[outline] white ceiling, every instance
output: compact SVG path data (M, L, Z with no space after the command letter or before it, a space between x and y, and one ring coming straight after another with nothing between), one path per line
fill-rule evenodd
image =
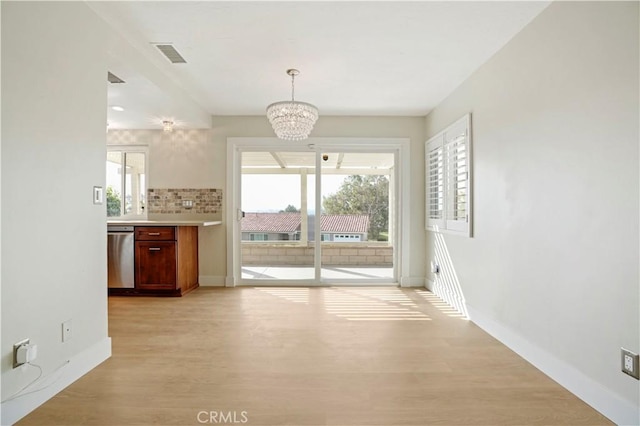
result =
M424 116L438 104L547 6L549 2L385 2L381 1L333 2L252 2L127 1L88 3L136 49L141 58L153 63L163 75L206 113L217 115L263 115L268 104L290 98L290 78L284 73L287 68L297 68L302 72L296 80L296 99L315 104L323 115L385 115ZM111 52L113 57L112 71L128 82L123 85L109 85L109 102L123 105L136 114L109 112L109 121L118 122L114 127L157 128L163 117L172 117L192 126L201 123L181 115L178 105L171 105L175 90L168 96L157 78L152 83L136 73L136 67ZM187 64L172 64L153 46L155 42L171 43L186 58Z

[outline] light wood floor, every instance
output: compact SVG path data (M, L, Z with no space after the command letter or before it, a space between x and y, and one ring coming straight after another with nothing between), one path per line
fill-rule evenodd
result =
M429 293L418 289L344 287L340 288L271 288L199 289L182 298L109 298L109 331L113 346L113 356L19 422L24 425L129 425L138 424L197 425L199 420L207 420L210 412L236 424L261 425L600 425L612 423L470 322L456 316Z

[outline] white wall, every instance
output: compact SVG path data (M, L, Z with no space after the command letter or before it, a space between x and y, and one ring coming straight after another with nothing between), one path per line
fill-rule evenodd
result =
M213 188L217 182L216 173L210 162L216 154L211 142L211 134L209 129L194 129L186 130L178 129L170 133L165 133L160 130L109 130L107 137L107 145L143 145L149 148L149 175L147 184L148 188Z
M427 138L467 112L472 112L474 163L474 238L442 236L472 319L613 420L623 424L638 424L639 382L620 372L620 347L640 351L639 270L638 81L639 41L638 2L555 2L425 118ZM427 233L427 262L438 252L433 234ZM437 285L444 277L427 276Z
M2 424L12 423L109 356L111 348L107 332L106 244L105 206L92 204L92 186L105 186L106 67L105 29L101 22L82 2L2 2L2 216L2 314L1 361L3 401L36 377L38 371L32 367L12 369L12 344L26 337L38 345L38 357L34 362L42 367L45 380L57 377L44 391L2 403ZM72 318L72 340L61 343L61 322Z

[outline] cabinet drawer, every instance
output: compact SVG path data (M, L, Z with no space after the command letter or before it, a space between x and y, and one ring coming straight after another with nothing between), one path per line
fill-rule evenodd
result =
M135 227L135 239L141 241L175 241L175 227Z

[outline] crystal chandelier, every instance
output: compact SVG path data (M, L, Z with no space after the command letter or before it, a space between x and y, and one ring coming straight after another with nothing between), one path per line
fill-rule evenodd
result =
M302 140L307 139L314 125L318 118L318 109L313 105L309 103L294 101L294 80L299 71L295 69L287 69L287 74L291 76L292 86L292 96L291 101L282 101L271 104L267 108L267 116L276 134L280 139L289 140Z

